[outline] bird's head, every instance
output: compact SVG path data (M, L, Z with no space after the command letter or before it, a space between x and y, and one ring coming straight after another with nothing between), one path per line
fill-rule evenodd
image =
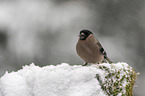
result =
M84 30L80 31L80 36L79 34L80 40L86 40L86 39L89 35L93 34L91 31L87 30Z

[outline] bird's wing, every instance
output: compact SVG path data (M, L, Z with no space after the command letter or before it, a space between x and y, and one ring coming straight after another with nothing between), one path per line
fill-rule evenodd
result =
M99 48L101 53L105 56L107 56L107 53L106 52L99 41L97 40L96 39L97 42L96 43Z
M108 57L106 52L99 41L96 39L96 43L100 50L100 51L104 56L104 60L101 62L106 62L107 61L109 63L113 63Z
M96 39L97 42L96 43L100 50L100 51L104 56L104 60L101 62L106 62L107 61L109 63L113 63L108 57L106 52L99 41L97 40Z

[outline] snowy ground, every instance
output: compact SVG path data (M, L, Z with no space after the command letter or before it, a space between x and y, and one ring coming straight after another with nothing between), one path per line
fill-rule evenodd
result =
M101 89L100 82L97 80L96 75L97 74L104 80L106 73L101 69L99 69L97 65L85 66L77 65L71 66L65 63L62 63L62 64L55 66L51 65L51 66L40 67L33 64L32 64L29 66L24 66L23 69L20 70L16 72L14 72L8 73L7 71L5 75L1 77L0 82L0 96L107 96L105 92ZM116 68L120 69L127 65L125 62L122 67L122 63L119 63L114 65L116 65ZM106 66L110 67L110 64L106 64L107 65ZM101 65L105 65L105 64L99 64Z

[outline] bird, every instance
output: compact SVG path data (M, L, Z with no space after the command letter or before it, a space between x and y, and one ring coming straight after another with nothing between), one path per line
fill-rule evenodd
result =
M89 65L87 64L90 63L96 63L94 64L98 63L98 64L106 62L111 63L109 64L113 63L108 57L106 52L99 41L95 38L92 32L88 30L81 30L80 32L78 41L76 45L76 51L77 53L85 62L83 66Z

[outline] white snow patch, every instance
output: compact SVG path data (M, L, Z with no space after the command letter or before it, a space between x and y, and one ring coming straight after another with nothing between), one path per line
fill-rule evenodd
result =
M103 84L107 81L108 82L110 82L112 78L113 82L113 83L117 81L115 80L122 80L120 79L124 76L129 76L128 71L123 71L126 70L132 70L132 68L126 63L121 62L121 63L108 64L106 63L100 64L96 64L89 66L84 66L78 65L70 66L69 64L65 63L55 66L53 65L41 67L34 65L34 63L25 66L20 70L16 72L12 72L10 73L6 72L5 75L0 78L0 96L107 96L106 93L109 90L107 89L105 93L101 88L101 83ZM117 72L120 71L120 77L117 79L115 77L107 78L104 77L109 75L108 74ZM121 87L123 90L116 96L121 96L121 94L126 92L125 87L128 83L125 78ZM110 85L104 85L105 86L111 86L110 83L106 83ZM97 76L99 76L99 80L98 82Z
M16 72L6 73L0 80L0 96L107 96L102 90L100 85L96 78L96 74L104 75L103 74L103 73L100 69L96 69L96 67L90 66L83 67L79 65L77 65L71 66L65 63L60 64L62 65L52 66L54 65L42 67L36 66L33 64L32 64L29 66L24 66L23 69L20 70Z

